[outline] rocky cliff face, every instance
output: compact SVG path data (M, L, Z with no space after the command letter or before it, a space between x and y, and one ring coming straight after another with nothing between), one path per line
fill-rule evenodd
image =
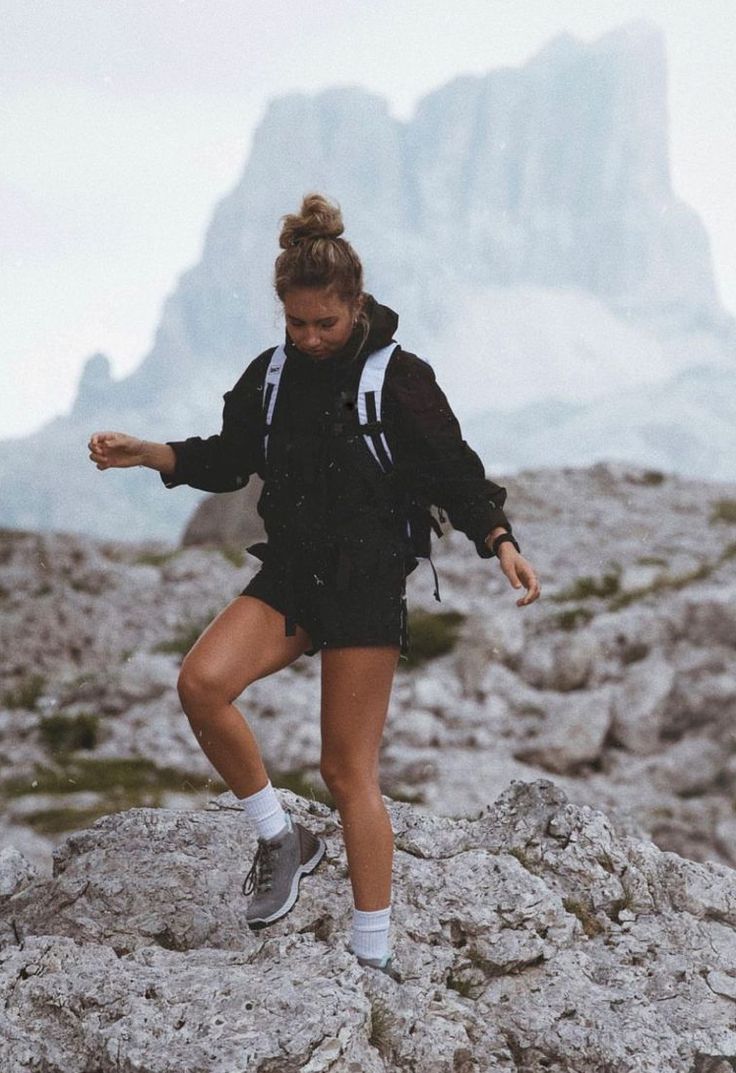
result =
M121 428L159 441L218 431L223 394L257 353L278 341L283 331L270 283L280 217L310 189L323 189L342 203L351 239L364 258L369 289L401 312L400 341L433 362L461 416L517 409L529 403L571 401L577 405L605 397L606 411L615 410L619 393L634 386L656 383L697 364L733 374L736 331L717 301L706 233L696 215L673 194L669 175L664 47L660 33L645 24L631 24L588 45L562 36L523 67L458 79L427 96L407 124L392 118L384 100L359 89L332 89L312 97L291 95L273 102L256 134L240 183L215 208L199 263L186 271L164 304L153 347L133 374L115 383L101 354L90 359L72 413L33 436L0 445L0 507L5 524L45 529L61 528L105 536L176 538L197 497L194 493L162 499L157 479L141 474L99 475L86 460L85 444L93 428ZM701 474L704 434L678 409L657 444L648 443L644 419L628 410L641 463ZM516 421L516 435L498 461L506 467L546 460L536 427L522 411ZM598 436L583 458L576 457L577 431L570 425L561 464L620 457L618 435ZM727 453L720 477L736 477L733 451Z

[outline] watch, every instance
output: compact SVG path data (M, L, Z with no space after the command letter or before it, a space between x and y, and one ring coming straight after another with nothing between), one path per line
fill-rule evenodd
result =
M520 548L518 543L511 533L505 532L495 538L492 543L492 550L494 555L498 556L498 548L502 543L507 541L512 543L516 550L520 553Z

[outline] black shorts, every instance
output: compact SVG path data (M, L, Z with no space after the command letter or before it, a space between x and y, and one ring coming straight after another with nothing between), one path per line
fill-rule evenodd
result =
M285 616L291 603L291 618L310 635L311 646L305 653L311 656L325 648L397 645L406 656L407 646L407 622L405 569L401 553L385 547L380 556L364 561L359 558L352 560L347 571L339 575L337 563L308 564L304 562L293 565L288 583L286 566L270 556L240 594L258 598Z

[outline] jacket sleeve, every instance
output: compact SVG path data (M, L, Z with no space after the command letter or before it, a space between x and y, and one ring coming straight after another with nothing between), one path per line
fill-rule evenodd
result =
M429 364L413 355L400 351L393 357L387 370L384 407L396 444L395 462L403 483L421 499L445 510L453 527L462 532L475 544L478 555L482 558L492 557L494 553L484 545L484 540L493 528L500 526L512 533L512 526L503 509L507 494L506 489L487 478L480 458L463 439L458 421Z
M171 474L160 474L161 481L168 489L183 485L211 492L229 492L244 487L253 472L263 472L263 425L261 413L262 386L271 351L251 363L233 388L225 393L221 432L205 439L195 436L182 441L166 441L174 451L177 461Z

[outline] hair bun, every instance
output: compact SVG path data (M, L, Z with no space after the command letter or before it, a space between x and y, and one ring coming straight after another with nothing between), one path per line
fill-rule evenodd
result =
M336 239L345 231L341 211L337 205L318 193L310 193L304 197L299 214L291 214L284 216L279 241L281 248L287 249L313 239Z

